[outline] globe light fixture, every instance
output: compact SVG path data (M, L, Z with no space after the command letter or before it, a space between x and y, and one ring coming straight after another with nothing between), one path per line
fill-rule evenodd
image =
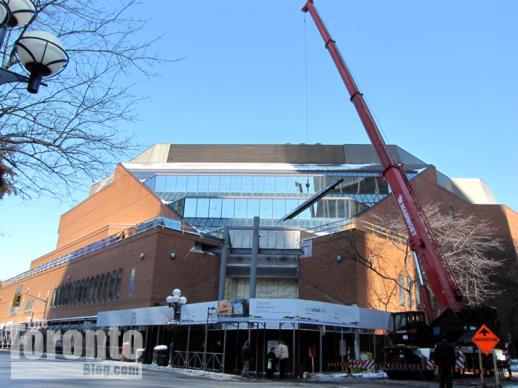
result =
M7 3L4 2L6 1L0 0L0 26L4 26L6 25L10 15L9 9Z
M187 298L181 295L181 290L179 289L175 289L172 291L172 295L170 295L166 297L166 301L167 305L171 308L173 308L173 322L176 322L181 320L181 307L187 303Z
M5 83L20 82L28 83L28 91L31 93L37 93L41 84L47 86L42 81L43 77L47 77L55 75L62 71L67 65L69 58L60 40L55 36L47 32L41 31L27 31L16 41L15 48L15 52L20 64L29 72L29 77L12 71L8 69L0 68L0 85ZM34 4L31 0L0 0L0 51L3 47L4 40L8 28L21 27L27 26L36 16L36 8Z
M21 64L30 72L28 91L32 93L37 93L43 77L47 77L57 74L62 71L68 62L68 56L59 39L55 36L47 32L41 31L25 32L16 43L16 52Z
M31 0L8 0L7 4L10 14L6 24L10 27L22 27L26 25L35 17L36 13L36 8Z

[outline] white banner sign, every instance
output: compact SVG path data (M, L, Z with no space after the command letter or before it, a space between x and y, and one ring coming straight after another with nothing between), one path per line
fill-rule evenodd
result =
M360 316L358 307L333 304L329 303L305 300L293 299L250 299L250 318L269 320L292 320L305 321L319 323L345 325L355 327L359 326Z

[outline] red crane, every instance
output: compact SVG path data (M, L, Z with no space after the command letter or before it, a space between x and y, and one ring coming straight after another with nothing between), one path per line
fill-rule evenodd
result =
M409 245L414 255L418 271L425 277L425 282L420 275L420 289L424 303L426 316L430 322L445 310L449 308L455 311L460 310L461 294L452 276L450 268L443 255L437 241L412 188L406 176L404 167L393 160L376 123L363 97L349 71L334 41L329 34L314 5L312 0L308 0L302 9L303 12L309 12L315 23L350 95L350 100L354 105L373 146L384 168L382 175L389 184L407 229L409 238ZM433 311L425 285L429 285L437 303L437 311Z

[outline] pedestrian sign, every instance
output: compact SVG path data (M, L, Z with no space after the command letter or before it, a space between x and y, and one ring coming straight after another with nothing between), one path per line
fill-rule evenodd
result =
M500 340L487 326L483 324L476 332L472 338L472 342L478 347L480 351L486 355L489 355L500 341Z

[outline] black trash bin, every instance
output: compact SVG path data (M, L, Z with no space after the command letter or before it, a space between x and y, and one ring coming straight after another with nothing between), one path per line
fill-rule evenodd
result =
M169 354L168 347L165 345L159 345L154 347L153 352L153 363L155 363L159 366L168 366L169 360Z

